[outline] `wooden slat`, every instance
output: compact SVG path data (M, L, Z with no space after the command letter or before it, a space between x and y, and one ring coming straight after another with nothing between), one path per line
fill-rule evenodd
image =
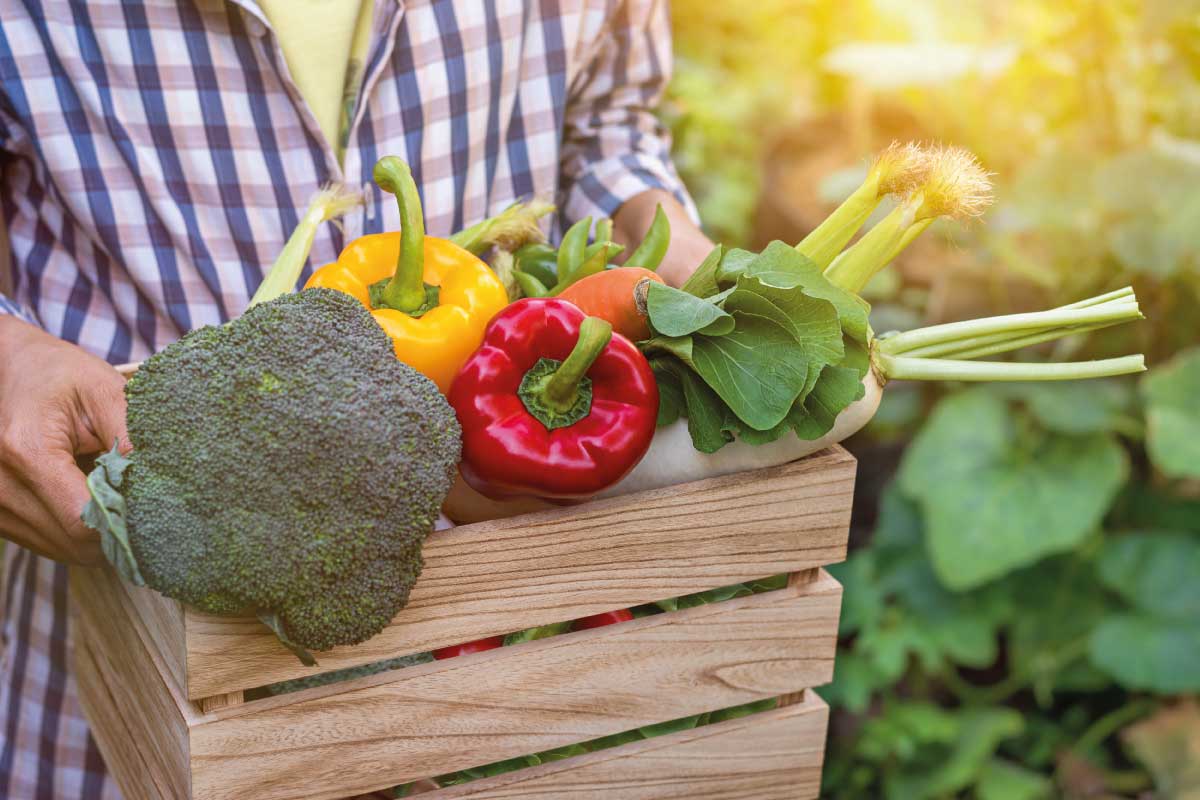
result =
M102 671L83 642L77 640L75 644L74 663L78 696L89 721L92 736L95 740L109 772L114 777L125 800L159 800L170 795L170 777L148 764L141 755L144 745L126 725L118 709L118 703L108 690Z
M74 567L71 571L71 592L85 657L91 660L89 676L79 678L87 687L84 707L96 728L104 728L114 759L127 760L115 738L126 738L137 747L146 770L141 791L147 797L187 797L189 763L188 726L196 717L189 703L165 676L165 667L155 659L155 651L147 646L142 624L121 601L123 594L110 591L98 569Z
M422 800L664 800L671 798L702 800L808 800L818 797L829 709L811 692L804 703L548 764L422 795Z
M186 639L183 607L179 602L166 597L151 589L140 587L118 580L114 572L109 571L111 591L122 591L143 623L143 629L148 635L148 645L156 648L158 657L178 687L186 687Z
M364 643L318 654L319 668L303 667L256 619L216 617L186 610L188 696L195 699L402 655L780 573L797 571L839 562L845 555L855 469L855 459L836 447L792 464L503 520L464 526L432 535L425 546L426 566L407 606L382 633Z
M564 745L696 713L784 694L831 679L841 588L828 574L809 584L406 669L224 709L193 722L191 740L194 799L318 800L377 790L398 783Z

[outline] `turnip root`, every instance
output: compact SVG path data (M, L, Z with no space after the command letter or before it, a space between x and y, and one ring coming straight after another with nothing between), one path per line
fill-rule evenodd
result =
M733 441L714 454L705 454L694 449L685 419L657 429L648 453L628 476L597 496L611 497L713 477L782 464L802 458L838 443L862 429L876 413L882 397L882 386L870 372L864 379L864 397L850 405L838 416L832 429L819 439L808 441L789 434L770 444L753 446L740 441ZM523 497L510 500L493 500L476 492L460 478L444 502L443 511L451 519L461 524L508 517L557 507L552 504L533 498Z
M627 477L597 496L602 497L615 496L744 471L779 465L802 458L838 443L862 429L874 416L882 398L883 389L872 371L863 380L865 395L838 414L832 430L816 440L804 440L789 434L769 444L751 445L736 439L711 455L695 450L684 418L658 429L646 455Z

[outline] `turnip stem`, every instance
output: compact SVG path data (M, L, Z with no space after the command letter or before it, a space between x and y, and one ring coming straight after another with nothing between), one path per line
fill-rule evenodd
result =
M1099 378L1141 372L1145 370L1143 355L1135 355L1096 361L1057 363L983 362L974 361L904 357L878 352L874 355L876 367L887 379L906 380L968 381L1049 381Z
M1140 318L1136 304L1119 301L1092 308L1047 311L999 316L927 327L890 336L880 342L881 349L890 354L914 353L920 347L922 355L930 355L930 346L953 342L958 348L964 341L992 335L1015 332L1036 333L1055 328L1117 322Z
M966 360L976 359L1008 352L1074 335L1080 335L1105 328L1117 323L1110 322L1084 326L1054 328L1044 332L1014 337L1007 337L991 343L978 343L974 346L926 356L910 352L904 355L911 357L933 357Z
M902 352L906 355L914 357L973 358L1005 352L1081 332L1095 330L1126 319L1120 319L1094 324L1060 326L1039 331L1018 330L986 335L973 336L937 344L909 348ZM1130 311L1128 319L1139 318L1136 299L1131 288L1126 288L1051 310L1055 312L1103 308L1109 310L1124 309ZM899 353L890 344L885 348L888 352Z

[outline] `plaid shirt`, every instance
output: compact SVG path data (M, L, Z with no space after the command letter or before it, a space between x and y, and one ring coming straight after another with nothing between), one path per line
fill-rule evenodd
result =
M611 215L624 200L649 188L665 188L688 202L668 157L669 141L651 112L668 77L671 56L666 0L377 0L373 38L342 165L298 93L269 25L253 0L0 0L0 139L3 155L2 203L14 257L13 295L0 298L0 313L20 313L46 330L115 363L140 359L191 329L239 314L292 229L311 194L326 180L368 185L368 203L343 221L344 230L326 225L313 244L313 263L331 262L348 239L399 226L395 203L369 184L372 166L380 155L399 154L411 164L423 197L429 232L444 235L526 196L556 197L566 223L586 215ZM0 670L0 798L96 798L117 796L79 712L67 666L69 642L65 569L11 545L5 550L3 640Z

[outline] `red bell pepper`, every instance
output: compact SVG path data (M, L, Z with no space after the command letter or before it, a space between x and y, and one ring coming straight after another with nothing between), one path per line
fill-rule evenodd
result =
M442 660L472 653L480 652L501 647L504 643L504 636L495 636L433 650L434 659Z
M602 627L631 620L635 617L629 609L619 609L578 619L573 622L572 629L577 631Z
M654 376L644 356L625 337L613 334L610 323L588 316L569 302L551 298L528 298L512 304L493 318L485 333L482 345L466 362L454 381L447 399L456 410L463 432L461 471L465 480L477 491L495 499L522 495L557 500L583 499L621 480L645 456L655 429L659 396Z

